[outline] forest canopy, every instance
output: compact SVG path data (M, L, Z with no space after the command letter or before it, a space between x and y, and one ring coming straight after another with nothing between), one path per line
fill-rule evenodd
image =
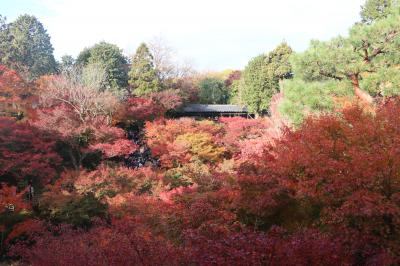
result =
M53 54L53 47L44 25L34 16L24 14L11 23L0 15L0 264L13 265L333 265L400 265L400 6L396 0L368 0L360 10L360 21L350 27L348 35L325 40L313 40L304 52L295 52L287 41L277 44L276 48L249 59L245 69L201 72L175 58L171 47L159 40L141 43L132 56L127 56L117 45L103 41L82 49L78 56L64 55L58 63ZM175 111L190 103L219 105L232 104L247 108L250 116L174 117Z

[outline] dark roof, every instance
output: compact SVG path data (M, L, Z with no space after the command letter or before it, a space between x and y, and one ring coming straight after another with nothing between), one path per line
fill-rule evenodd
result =
M181 110L185 113L237 113L247 113L247 108L242 106L234 105L211 104L210 104L188 104Z

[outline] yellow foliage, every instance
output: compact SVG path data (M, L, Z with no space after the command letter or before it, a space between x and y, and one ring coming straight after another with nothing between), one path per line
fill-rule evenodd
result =
M198 78L200 79L207 78L215 78L223 80L226 80L232 72L236 71L232 69L224 69L226 70L218 71L208 71L200 74Z
M184 146L194 158L197 157L203 161L216 162L222 159L223 155L225 152L225 147L219 147L214 143L211 135L207 133L188 133L180 135L176 138L176 144Z

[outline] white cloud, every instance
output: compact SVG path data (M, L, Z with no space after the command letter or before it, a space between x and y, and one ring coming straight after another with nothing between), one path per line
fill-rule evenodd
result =
M253 56L270 50L284 39L297 50L305 50L311 38L328 39L339 34L346 34L348 28L358 20L358 13L364 0L300 0L204 0L200 1L188 0L72 0L31 0L47 11L42 14L35 14L45 25L52 38L56 56L59 57L64 54L71 54L75 56L86 46L90 46L99 41L104 40L118 45L128 54L132 54L140 42L148 40L157 35L162 35L182 54L192 57L200 68L216 69L231 68L241 68Z

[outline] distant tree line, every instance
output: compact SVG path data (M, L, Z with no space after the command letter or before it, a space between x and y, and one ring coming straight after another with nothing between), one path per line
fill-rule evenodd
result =
M242 71L237 70L200 74L196 73L191 65L176 61L174 50L159 39L140 44L133 56L127 58L118 46L103 41L85 49L75 58L65 54L58 63L54 57L50 37L41 23L34 16L22 15L9 24L4 17L0 15L0 63L15 70L29 80L34 80L44 75L73 73L81 77L87 83L98 83L101 91L107 90L120 97L129 96L144 96L164 91L176 93L186 102L195 102L207 104L235 104L245 106L254 114L263 114L269 109L273 95L280 93L285 96L280 108L287 118L298 124L308 113L317 113L334 110L336 106L346 104L353 96L370 104L380 99L400 94L400 78L399 3L394 0L367 0L361 11L361 20L350 28L348 37L339 36L327 41L313 40L306 51L296 54L286 42L282 42L271 52L262 54L251 59Z

